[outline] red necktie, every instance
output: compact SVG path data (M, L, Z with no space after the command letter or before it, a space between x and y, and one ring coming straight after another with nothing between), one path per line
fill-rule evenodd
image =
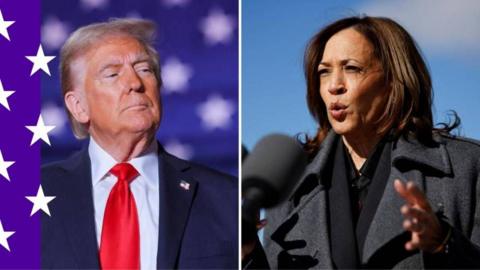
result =
M119 163L109 171L118 178L109 195L104 214L100 248L100 263L102 269L120 268L127 269L140 269L140 251L139 228L138 216L135 201L132 193L129 187L130 182L139 175L136 169L128 163Z

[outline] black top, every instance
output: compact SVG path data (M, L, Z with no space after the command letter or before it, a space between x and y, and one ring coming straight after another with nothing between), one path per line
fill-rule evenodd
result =
M338 143L343 145L343 153L346 171L347 171L348 183L350 183L350 195L352 207L352 213L355 225L357 223L359 215L365 203L370 185L374 176L376 169L381 157L386 140L382 140L377 144L372 153L371 153L358 172L355 168L352 158L342 140ZM388 175L384 175L384 177L388 177Z
M338 140L336 148L332 153L330 166L331 170L325 175L326 179L331 179L331 186L328 191L329 211L329 221L330 239L333 263L338 268L348 268L352 269L361 267L361 258L364 242L368 229L376 211L379 202L382 196L390 173L391 153L391 142L387 136L378 143L357 174L355 168L342 139Z

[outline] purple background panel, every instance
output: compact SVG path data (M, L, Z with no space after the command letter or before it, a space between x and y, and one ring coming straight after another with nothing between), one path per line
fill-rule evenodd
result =
M0 6L4 19L16 22L8 28L10 42L0 35L0 78L5 90L12 90L16 92L8 98L10 112L0 105L0 121L1 125L0 140L0 147L5 161L16 161L8 170L11 182L7 181L4 177L0 175L0 217L5 231L16 231L9 239L10 252L0 245L0 268L38 268L40 263L40 244L39 240L40 228L39 219L41 211L30 217L32 205L24 196L36 195L40 181L40 142L38 142L31 146L32 133L24 127L28 125L35 125L40 112L40 76L46 76L39 72L30 77L32 63L24 57L30 55L36 55L40 40L40 1L1 1Z

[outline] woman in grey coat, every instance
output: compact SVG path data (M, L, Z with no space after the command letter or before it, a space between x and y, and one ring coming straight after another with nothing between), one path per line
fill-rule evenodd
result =
M428 70L412 37L398 24L390 19L375 17L351 17L334 22L323 29L312 38L305 55L305 67L308 108L318 124L317 135L304 139L304 148L311 160L301 180L289 200L267 213L267 224L265 228L264 254L259 243L243 246L244 264L248 268L402 268L480 268L480 142L453 136L449 132L460 124L456 114L454 124L434 128L431 111L432 85Z

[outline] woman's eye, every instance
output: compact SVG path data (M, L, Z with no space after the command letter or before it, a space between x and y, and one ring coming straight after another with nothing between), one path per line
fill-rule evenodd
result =
M351 65L347 65L346 67L345 65L345 70L348 72L360 72L362 69L360 67Z
M318 72L319 75L322 76L326 76L329 72L329 70L327 69L319 69Z

